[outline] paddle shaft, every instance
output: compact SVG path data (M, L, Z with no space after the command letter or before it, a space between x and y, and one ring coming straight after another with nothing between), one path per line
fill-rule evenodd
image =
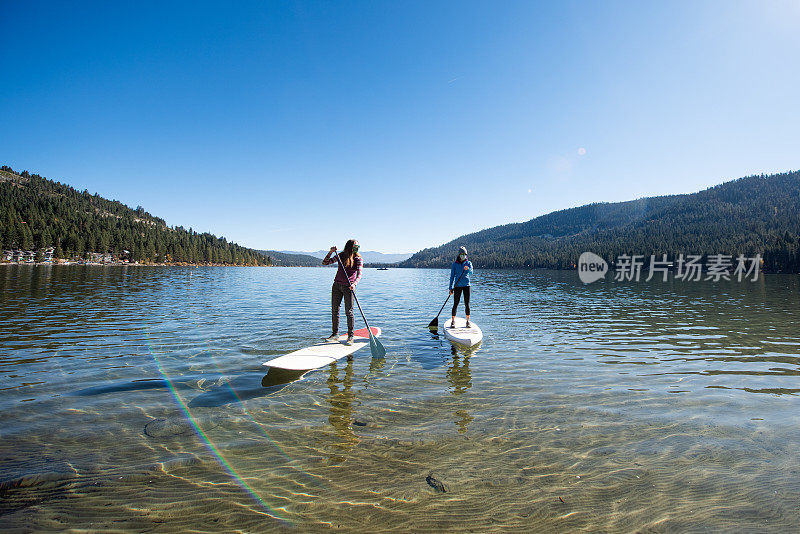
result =
M357 306L364 321L371 338L373 335L371 329L364 314L357 297L354 289L350 289L356 302ZM348 280L348 286L352 285L349 280L347 273L337 251L336 255L337 261L339 265L342 269L344 275Z

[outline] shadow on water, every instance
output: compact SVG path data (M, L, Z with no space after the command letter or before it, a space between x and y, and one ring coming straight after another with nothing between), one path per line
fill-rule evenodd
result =
M266 375L262 378L261 385L265 388L289 383L303 378L309 371L305 370L291 370L275 368L270 367Z
M237 402L241 402L252 399L262 397L280 390L293 381L301 377L305 371L288 375L284 374L272 375L269 371L266 376L261 373L250 373L233 377L224 377L208 391L202 393L188 403L188 408L205 407L217 407Z
M420 345L416 346L410 357L412 361L419 364L423 370L430 370L442 367L446 364L446 358L441 349L443 346L443 336L439 336L435 329L430 329L430 340L436 343Z
M262 372L245 374L233 377L217 376L212 378L199 376L183 377L169 381L165 379L147 379L135 380L130 382L91 387L72 392L72 396L84 397L156 389L167 389L172 386L185 391L195 391L194 385L201 383L213 383L209 390L203 392L188 403L189 408L200 407L216 407L260 397L276 392L286 385L303 377L307 371L288 371L277 369L272 369L264 376Z
M106 394L136 391L153 389L168 388L169 384L167 380L163 379L141 379L125 383L118 383L102 386L96 386L82 389L71 393L72 396L93 396ZM179 381L172 382L183 385L189 381L197 381L199 377L192 377L190 378L185 378Z
M215 408L264 396L279 391L293 381L303 376L307 371L298 371L279 372L284 370L271 369L267 374L262 376L262 372L245 374L230 378L223 376L217 378L209 390L200 394L186 405L191 411L200 408ZM145 425L144 434L152 438L161 439L193 434L195 426L206 431L218 426L224 417L223 412L211 411L199 416L195 413L187 413L188 418L183 415L153 419ZM155 380L154 382L161 382L166 386L167 380Z

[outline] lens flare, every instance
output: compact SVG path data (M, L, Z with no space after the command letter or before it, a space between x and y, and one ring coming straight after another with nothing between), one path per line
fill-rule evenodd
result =
M277 520L286 526L291 526L290 522L279 514L248 484L228 461L223 454L202 428L175 387L156 352L152 346L149 335L145 331L145 337L149 351L171 394L181 410L194 429L200 439L223 468L241 488L255 500L262 509L261 513Z

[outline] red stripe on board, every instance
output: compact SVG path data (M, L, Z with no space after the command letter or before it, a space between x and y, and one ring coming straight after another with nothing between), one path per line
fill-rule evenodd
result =
M354 331L354 336L363 337L369 337L369 334L366 328L362 328ZM377 327L371 327L372 334L376 337L379 337L381 333L381 329Z

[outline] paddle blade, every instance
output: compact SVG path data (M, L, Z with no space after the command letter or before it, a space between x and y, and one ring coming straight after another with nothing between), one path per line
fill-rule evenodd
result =
M376 338L370 332L370 347L373 359L382 359L385 357L386 351L385 349L378 339Z
M437 329L438 327L438 316L437 316L429 323L428 328L431 329Z

